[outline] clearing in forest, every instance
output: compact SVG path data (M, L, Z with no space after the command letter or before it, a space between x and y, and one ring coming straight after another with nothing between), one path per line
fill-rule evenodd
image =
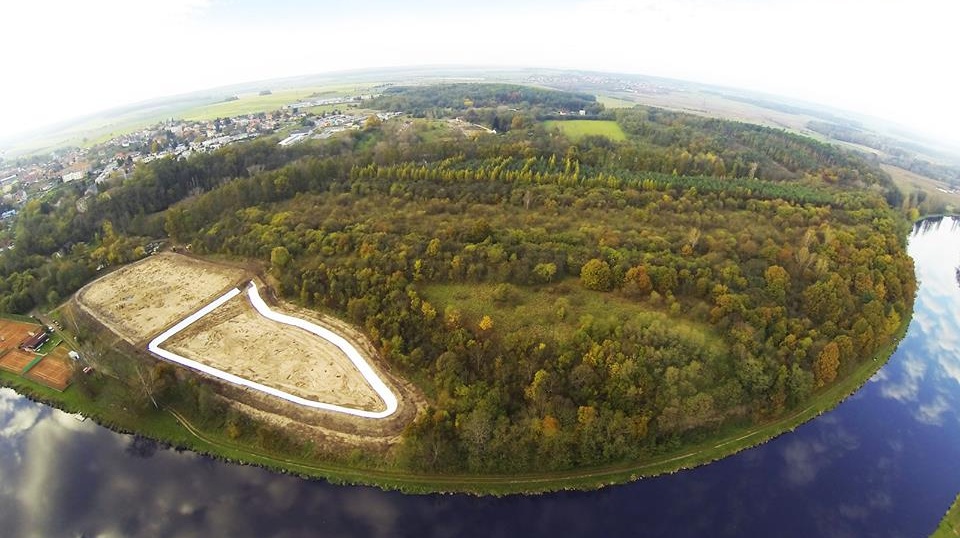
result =
M81 307L118 335L135 346L197 310L225 291L238 285L247 277L243 270L211 263L172 253L161 253L124 267L97 280L80 290L76 298Z
M568 137L573 141L577 141L587 136L603 136L615 141L621 141L626 140L626 136L616 121L608 120L552 120L544 122L547 130L558 128Z
M230 383L263 392L300 405L367 418L384 418L394 413L398 405L397 399L368 361L348 339L358 342L363 336L352 332L346 337L319 325L317 321L290 316L274 310L262 300L255 285L239 286L251 280L246 271L175 254L160 254L130 265L93 282L78 293L77 301L84 310L130 343L147 348L154 355Z
M267 319L254 308L247 294L238 294L161 344L162 348L213 367L305 399L372 411L383 409L383 403L358 370L336 345L301 328Z

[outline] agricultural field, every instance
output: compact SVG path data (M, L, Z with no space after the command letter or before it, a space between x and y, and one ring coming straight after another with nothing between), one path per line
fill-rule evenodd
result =
M577 141L587 136L603 136L615 141L621 141L626 140L626 135L615 121L589 120L551 120L544 123L548 131L554 128L558 128L567 136L573 140Z
M631 108L637 105L637 103L633 101L604 95L597 95L597 101L607 109L618 108Z
M238 94L239 99L206 105L187 110L178 116L190 121L208 120L276 110L284 106L306 98L315 93L315 89L303 88L305 89L277 91L267 95L260 95L256 93Z
M895 183L905 195L920 192L925 198L920 208L922 213L953 213L960 205L960 194L952 192L953 187L941 181L935 180L895 166L880 164L881 168L889 174Z
M131 344L137 345L200 308L225 291L240 284L246 277L244 270L214 264L171 253L161 253L122 268L95 281L79 291L76 299L80 307L95 317L112 331Z
M308 399L358 409L378 411L384 407L381 400L344 353L333 344L300 328L265 319L253 307L244 293L235 297L164 343L163 348L188 358L259 383Z

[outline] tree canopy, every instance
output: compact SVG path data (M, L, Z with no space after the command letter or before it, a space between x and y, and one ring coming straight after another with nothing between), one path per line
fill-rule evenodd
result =
M777 130L644 108L606 113L596 106L590 112L617 120L629 137L622 143L589 136L576 143L537 124L538 114L551 107L592 107L590 96L496 86L454 85L385 91L379 106L434 117L486 107L530 119L507 123L509 132L469 138L448 123L407 116L292 151L263 143L240 145L185 161L163 160L139 167L133 177L93 199L95 211L77 212L78 191L67 189L25 208L16 224L17 250L1 255L0 309L19 312L67 296L95 274L96 266L123 263L143 254L135 248L165 235L199 253L263 261L280 294L306 307L332 310L364 331L390 365L416 382L430 400L430 409L410 425L390 461L401 467L429 471L505 472L558 469L643 458L704 437L726 426L765 420L793 411L889 343L911 309L915 286L912 263L905 253L906 228L896 190L882 170L832 147Z

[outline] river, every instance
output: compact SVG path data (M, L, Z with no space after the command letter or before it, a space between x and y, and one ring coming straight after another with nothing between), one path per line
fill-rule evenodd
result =
M919 286L914 315L907 334L891 360L859 392L832 411L764 445L704 467L592 492L571 492L529 497L479 498L462 495L409 496L368 487L343 487L220 462L194 454L160 447L150 441L113 432L20 397L8 388L0 391L0 536L254 536L303 537L326 536L504 536L831 536L840 537L925 536L932 531L960 488L960 294L953 270L960 261L960 220L945 218L916 224L908 248L916 263Z

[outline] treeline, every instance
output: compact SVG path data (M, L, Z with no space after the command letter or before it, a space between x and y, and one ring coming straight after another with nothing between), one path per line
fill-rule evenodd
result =
M635 145L620 156L632 167L669 173L673 171L681 175L711 175L721 177L759 177L767 180L798 181L816 184L833 184L848 188L878 189L892 206L900 206L902 196L887 174L861 157L836 147L781 130L755 125L709 118L652 108L636 108L615 111L615 117L624 131L632 135Z
M721 192L736 195L745 195L758 199L781 199L804 203L849 205L864 203L864 197L838 194L796 183L775 182L744 178L722 178L703 176L681 176L652 172L638 172L619 175L600 173L592 177L581 173L579 160L567 160L561 164L553 158L532 157L516 162L510 156L489 161L465 161L450 159L427 165L412 163L382 167L373 164L351 170L351 177L357 179L385 178L403 182L420 179L440 179L446 182L467 181L485 182L492 181L537 185L552 184L564 186L605 187L612 189L634 188L663 191ZM475 186L467 191L484 190L484 186Z
M228 181L282 165L299 155L302 149L281 149L272 141L265 140L243 145L229 146L215 153L197 155L188 160L163 159L138 167L130 177L96 196L85 195L82 186L67 185L43 198L29 201L20 211L12 229L14 247L0 255L0 311L24 313L39 305L54 305L78 289L103 267L130 262L144 255L143 247L152 239L165 236L163 211L176 202L203 192Z
M549 119L562 113L578 113L581 109L590 117L594 117L604 109L593 95L506 84L457 83L426 86L396 87L386 89L383 94L367 104L372 108L409 113L414 117L435 118L461 117L471 122L484 124L498 131L505 131L528 124L533 120Z

